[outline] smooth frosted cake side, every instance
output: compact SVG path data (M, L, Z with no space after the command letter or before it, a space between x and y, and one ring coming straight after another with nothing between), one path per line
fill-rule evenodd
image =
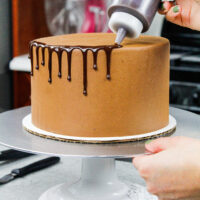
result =
M82 137L112 137L136 135L158 130L168 125L169 121L169 44L168 40L159 37L143 36L135 40L126 40L122 43L122 47L113 47L115 36L114 34L74 34L68 35L43 38L33 41L30 51L32 62L31 95L32 103L32 123L37 127L44 130L62 135ZM96 53L97 46L102 48ZM69 49L76 46L73 52ZM86 47L91 49L86 51ZM82 50L77 48L81 46ZM106 51L103 47L107 47Z

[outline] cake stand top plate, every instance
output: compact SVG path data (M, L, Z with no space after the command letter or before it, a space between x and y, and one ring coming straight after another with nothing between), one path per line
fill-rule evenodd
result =
M92 157L90 158L98 157L107 158L105 157L114 158L126 158L133 157L139 155L144 154L145 150L145 141L134 142L114 144L87 144L71 143L56 141L48 139L33 135L24 130L22 126L22 119L31 112L31 107L25 107L0 114L0 144L15 149L27 152L57 156L80 157ZM200 139L200 116L189 112L174 108L170 108L170 114L176 118L177 122L177 128L175 132L171 137L178 136L185 136Z

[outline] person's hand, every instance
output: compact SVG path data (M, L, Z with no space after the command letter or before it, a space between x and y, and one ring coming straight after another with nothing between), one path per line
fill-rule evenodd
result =
M199 30L200 32L200 0L176 0L176 5L175 5L171 2L167 2L161 3L161 5L159 11L161 14L165 14L166 15L166 19L171 22L177 24L181 26L187 27L195 30Z
M146 144L146 148L148 152L153 153L153 155L147 156L143 156L137 157L132 160L134 165L146 182L148 191L153 194L158 196L160 200L174 200L185 199L189 200L200 199L200 141L191 138L181 137L173 137L169 138L161 138Z

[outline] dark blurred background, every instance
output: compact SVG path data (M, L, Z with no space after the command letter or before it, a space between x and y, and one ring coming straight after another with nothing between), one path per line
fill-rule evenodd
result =
M1 0L0 3L0 112L4 111L8 109L12 108L12 102L13 104L12 97L12 75L8 67L9 61L11 60L12 56L12 35L11 31L12 27L11 22L11 2L7 0Z

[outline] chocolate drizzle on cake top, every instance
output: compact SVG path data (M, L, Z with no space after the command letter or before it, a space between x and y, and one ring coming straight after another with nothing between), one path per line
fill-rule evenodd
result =
M87 76L87 56L89 51L91 51L93 55L93 66L94 70L98 69L97 63L98 53L101 49L105 52L107 61L107 72L106 77L109 81L111 78L111 72L110 68L111 64L111 56L112 50L116 48L120 48L121 46L114 44L116 45L98 46L57 46L49 45L42 43L34 41L30 43L30 56L29 56L31 60L31 73L32 77L34 75L33 56L33 50L35 46L36 56L36 64L35 69L39 71L40 64L45 67L45 51L48 51L49 58L48 59L48 63L49 77L48 82L52 84L52 55L54 51L57 54L58 58L58 67L59 65L58 72L58 77L62 79L62 58L63 52L67 52L68 64L68 74L67 78L70 82L72 79L71 71L72 67L72 54L74 50L79 50L82 52L83 58L83 93L86 97L87 93L87 83L88 85ZM41 47L42 59L41 63L39 63L39 51Z

